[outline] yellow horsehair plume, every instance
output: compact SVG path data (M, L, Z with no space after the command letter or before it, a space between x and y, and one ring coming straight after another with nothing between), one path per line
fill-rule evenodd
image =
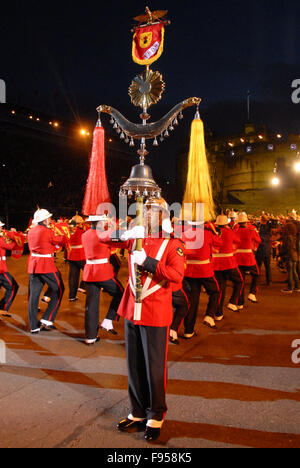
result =
M204 220L205 222L213 220L215 217L215 208L213 199L211 179L210 175L205 146L204 127L203 121L199 118L198 119L199 113L197 113L195 118L192 123L189 154L188 163L188 170L186 187L184 197L183 204L190 204L187 206L183 205L184 213L184 220L199 221ZM201 203L204 207L204 213L200 214L199 210L196 209L196 205Z

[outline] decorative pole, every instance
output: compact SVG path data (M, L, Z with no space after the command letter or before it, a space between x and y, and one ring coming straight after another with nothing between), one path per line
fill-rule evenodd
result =
M151 197L161 198L161 190L154 181L151 168L145 164L146 157L149 153L146 147L147 140L153 140L153 146L159 146L158 137L162 143L178 125L178 120L183 118L183 110L194 105L199 106L202 99L195 97L183 101L177 105L159 121L152 123L147 123L150 118L148 111L150 106L159 102L165 89L165 85L161 73L150 70L150 65L160 58L163 52L164 44L165 26L169 25L170 21L163 19L168 12L164 10L152 12L147 6L146 13L133 19L138 22L138 26L134 27L132 31L134 33L132 49L132 57L134 62L145 67L144 72L140 75L136 76L130 85L129 92L132 104L142 109L141 118L142 124L135 124L129 121L118 111L111 106L101 105L97 108L99 115L104 112L111 116L110 123L123 140L133 148L135 140L140 140L140 146L138 152L140 163L132 168L130 177L120 189L120 197L134 197L137 204L137 225L141 227L144 223L143 214L143 202ZM141 321L142 291L142 269L137 266L136 270L135 303L136 301L134 320ZM143 240L138 238L136 248L141 251L143 247Z

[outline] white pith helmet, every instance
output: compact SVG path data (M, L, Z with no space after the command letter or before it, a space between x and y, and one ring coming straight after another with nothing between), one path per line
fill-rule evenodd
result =
M225 226L229 224L229 220L227 216L225 215L219 215L216 220L216 225L223 226Z
M248 219L247 213L243 212L239 212L241 213L238 213L237 220L238 223L248 223L249 220Z
M47 219L51 218L53 215L46 210L44 209L39 209L35 212L33 222L35 224L37 224L46 220Z

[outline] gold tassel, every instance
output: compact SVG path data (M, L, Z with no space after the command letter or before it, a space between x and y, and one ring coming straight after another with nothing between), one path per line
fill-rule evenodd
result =
M187 180L183 203L183 220L196 222L202 221L207 222L213 220L215 217L215 208L213 199L211 179L209 169L206 152L204 133L204 125L200 117L199 111L196 116L192 123L190 143ZM202 211L201 209L198 204L202 204ZM184 204L190 204L187 206Z

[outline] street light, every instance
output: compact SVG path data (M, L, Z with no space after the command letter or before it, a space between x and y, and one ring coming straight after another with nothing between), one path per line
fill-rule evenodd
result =
M298 151L297 153L297 157L295 162L294 167L295 172L300 173L300 154Z
M300 161L297 161L294 166L295 171L298 173L300 172Z
M275 187L279 186L280 184L280 180L277 175L278 166L276 161L275 163L275 166L273 171L274 175L271 181L272 185Z
M272 185L275 186L281 185L280 184L280 179L276 176L274 177L273 177L272 181Z

